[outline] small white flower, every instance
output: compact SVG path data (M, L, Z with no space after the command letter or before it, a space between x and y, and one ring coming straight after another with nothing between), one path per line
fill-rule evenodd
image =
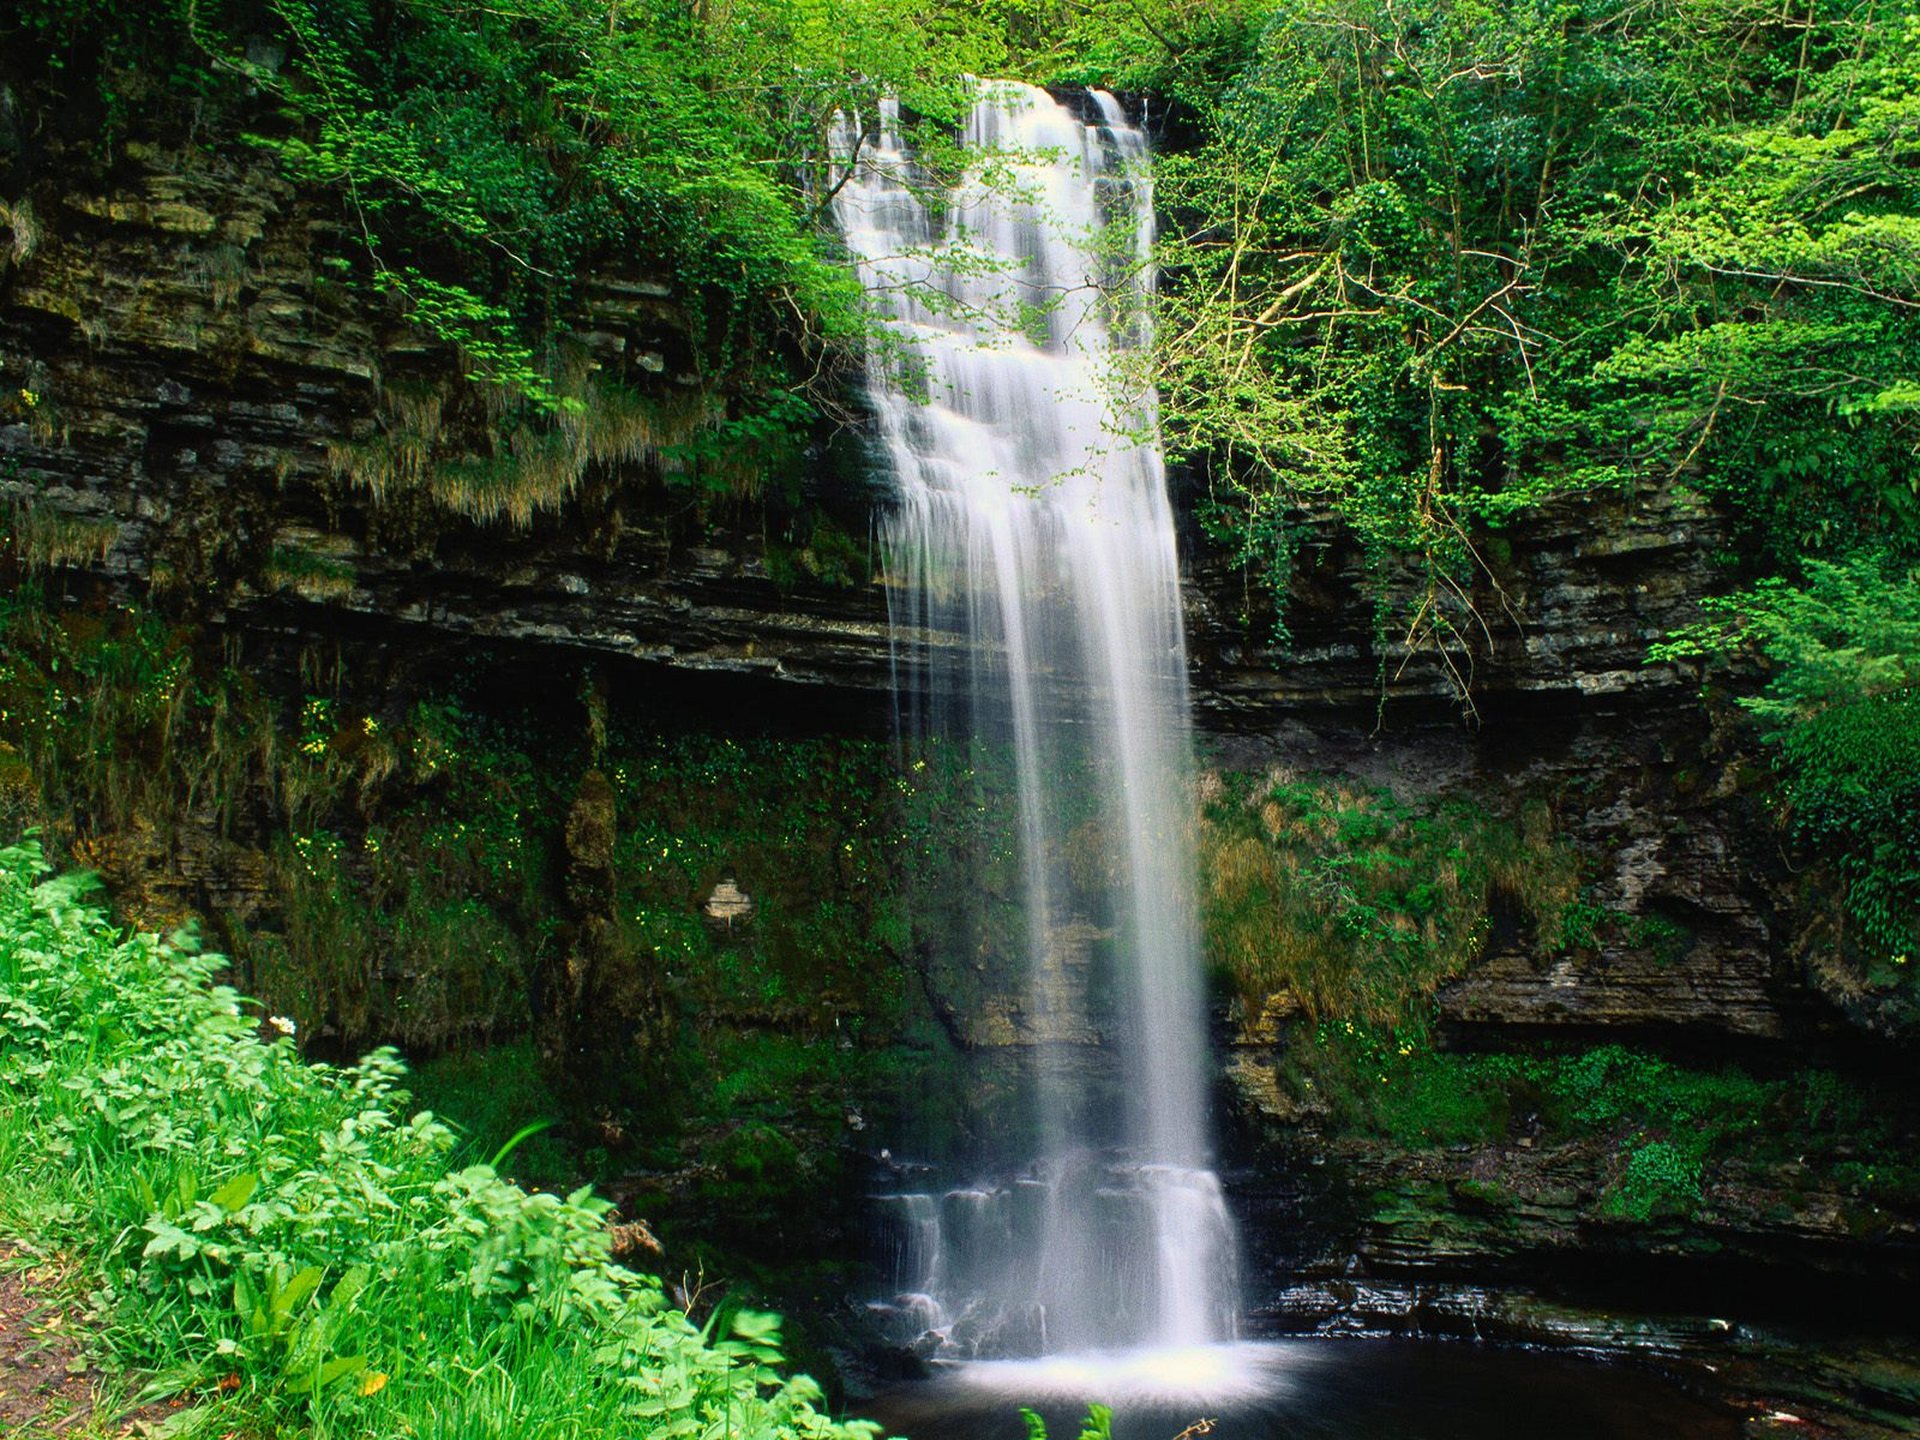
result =
M296 1024L292 1018L281 1015L274 1015L269 1017L267 1022L269 1027L283 1036L292 1037L296 1032Z

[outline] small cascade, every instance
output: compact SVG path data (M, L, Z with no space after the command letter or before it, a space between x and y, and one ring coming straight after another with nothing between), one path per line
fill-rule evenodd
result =
M1197 921L1194 780L1178 564L1152 392L1135 374L1147 340L1153 212L1147 141L1113 97L1097 91L1068 104L1030 85L983 84L962 139L983 161L944 186L910 152L897 107L836 121L834 213L872 303L890 325L870 357L868 394L898 499L884 532L903 729L1012 757L1028 988L1018 1025L1032 1058L1035 1153L1008 1180L880 1201L898 1286L897 1318L947 1354L1025 1355L1132 1346L1193 1346L1231 1337L1236 1301L1233 1230L1208 1160L1207 1043ZM1073 1057L1091 1046L1117 1057L1124 1080L1117 1105Z
M875 1197L881 1252L892 1260L893 1294L872 1306L895 1342L933 1359L958 1360L1165 1344L1169 1321L1165 1310L1170 1268L1196 1261L1208 1274L1230 1278L1234 1267L1234 1230L1217 1179L1209 1171L1135 1164L1088 1152L1049 1161L1035 1172L1002 1185ZM1235 1297L1230 1288L1202 1298L1200 1312L1172 1317L1189 1335L1220 1339L1233 1333ZM1181 1238L1196 1254L1166 1254L1164 1215L1173 1212ZM1076 1304L1058 1307L1060 1295L1074 1296Z

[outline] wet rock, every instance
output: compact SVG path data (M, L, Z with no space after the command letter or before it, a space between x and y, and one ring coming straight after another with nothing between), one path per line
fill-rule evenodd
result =
M743 926L751 921L755 908L753 900L740 889L732 876L724 879L716 886L702 906L703 913L710 924L728 934L732 934L737 926Z
M617 1110L645 1094L667 1052L671 1023L654 956L639 954L624 940L615 907L614 847L617 834L614 792L606 776L596 768L583 775L565 823L565 893L570 914L555 958L544 963L536 995L534 1028L543 1067L556 1092L574 1101L581 1113Z
M1419 1336L1518 1344L1599 1359L1650 1365L1702 1396L1749 1418L1743 1434L1882 1440L1913 1434L1920 1425L1920 1346L1882 1335L1818 1334L1789 1326L1745 1323L1722 1315L1637 1313L1591 1308L1523 1289L1501 1290L1450 1284L1358 1284L1336 1279L1293 1284L1259 1308L1251 1320L1263 1334Z

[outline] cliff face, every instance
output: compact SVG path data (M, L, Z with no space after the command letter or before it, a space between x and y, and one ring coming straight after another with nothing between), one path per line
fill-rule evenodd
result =
M413 645L511 642L692 672L720 671L787 683L796 703L815 686L881 716L892 684L884 598L868 544L837 585L814 579L741 521L675 529L671 513L688 508L646 455L594 477L566 506L521 528L476 524L406 492L375 497L344 473L340 453L395 433L391 392L445 357L431 355L395 316L330 279L315 250L325 211L258 162L131 145L109 183L11 196L0 280L0 500L37 556L185 598L228 626L311 635L358 627ZM1567 500L1482 544L1477 652L1450 661L1470 678L1477 719L1464 722L1447 662L1375 643L1359 557L1325 528L1303 547L1285 646L1263 643L1271 618L1220 554L1192 535L1189 616L1196 710L1226 763L1364 775L1401 788L1579 796L1565 816L1584 848L1602 859L1601 902L1686 917L1698 937L1681 962L1649 970L1618 954L1536 970L1525 955L1495 952L1447 1001L1449 1017L1468 1024L1687 1026L1753 1036L1783 1033L1765 899L1729 828L1731 776L1713 768L1692 677L1644 663L1645 650L1720 582L1712 555L1726 543L1724 522L1693 500L1667 493ZM594 353L663 390L690 386L686 319L666 287L645 276L593 280Z
M358 615L446 636L529 641L701 670L720 669L875 692L887 684L884 607L872 589L773 583L762 544L726 534L671 537L665 515L690 503L662 492L659 457L639 454L616 474L588 477L566 511L517 530L477 526L404 491L374 498L349 475L353 449L415 441L394 400L411 381L452 379L453 356L428 351L396 315L330 276L316 244L331 222L265 164L134 145L98 191L41 185L0 212L0 369L7 391L0 417L0 494L54 558L200 598L231 622L326 628ZM668 399L692 389L687 319L665 286L645 275L595 278L586 286L595 330L581 338L590 364L632 376Z
M236 620L277 609L276 620L332 625L343 612L460 635L532 641L694 669L727 669L876 695L891 689L883 596L868 543L841 583L825 584L770 549L754 523L676 529L669 515L691 504L664 484L659 456L639 454L580 484L567 506L520 527L475 524L396 484L375 494L343 453L409 435L394 399L424 373L447 379L455 358L424 345L388 306L345 286L321 260L331 209L288 184L263 160L129 143L110 176L76 184L45 180L0 207L0 497L25 515L52 559L211 597ZM1491 544L1475 598L1487 628L1469 667L1477 708L1493 722L1524 712L1547 719L1689 703L1691 685L1669 669L1644 666L1644 649L1717 582L1710 554L1726 540L1719 521L1693 501L1666 494L1568 501ZM1458 714L1448 669L1431 655L1378 654L1358 559L1324 532L1306 543L1284 648L1258 642L1270 623L1244 578L1195 535L1189 619L1199 717L1209 730L1267 734L1306 717L1348 733L1382 714L1451 728ZM594 330L579 338L590 362L667 396L695 387L688 317L668 286L643 271L586 281Z
M0 208L0 489L21 563L101 578L129 595L149 590L209 626L268 648L346 631L398 652L503 647L624 666L625 685L643 694L674 675L747 677L768 715L820 707L863 727L884 724L891 684L884 591L857 522L838 566L756 521L750 506L691 522L664 445L585 466L564 498L518 527L463 518L415 489L369 484L352 454L421 438L401 401L453 367L376 301L337 282L318 257L332 212L257 161L193 149L129 145L107 179L43 176ZM1648 643L1693 618L1697 598L1721 587L1727 522L1677 489L1565 499L1481 539L1471 654L1406 656L1375 638L1359 557L1331 526L1315 527L1302 547L1283 645L1241 575L1197 535L1189 536L1194 695L1209 765L1224 771L1331 775L1417 797L1464 797L1493 813L1543 803L1585 867L1585 903L1615 920L1587 943L1548 951L1496 917L1474 963L1436 997L1442 1031L1454 1044L1497 1047L1553 1036L1632 1040L1783 1063L1845 1022L1800 960L1805 928L1735 743L1701 709L1697 677L1643 663ZM1276 1078L1300 1026L1222 1021L1250 1204L1292 1227L1301 1153L1329 1154L1349 1202L1320 1245L1269 1246L1270 1275L1355 1254L1384 1273L1498 1271L1514 1254L1570 1256L1592 1248L1609 1159L1567 1150L1546 1166L1495 1146L1410 1167L1391 1146L1316 1141L1325 1120L1300 1113ZM641 268L588 281L593 330L577 339L585 360L670 405L697 390L692 329L673 291ZM1811 1254L1857 1240L1856 1206L1817 1187L1782 1190L1735 1178L1717 1219L1681 1241L1777 1253L1782 1234ZM1019 981L969 975L964 1005L929 971L932 1004L970 1045L1018 1034ZM1910 1264L1914 1227L1904 1220L1874 1229L1868 1253ZM1503 1207L1465 1181L1497 1161L1522 1179ZM198 893L246 892L247 877L201 875ZM1470 666L1474 715L1462 715L1457 679ZM998 1028L966 1025L962 1011L1009 1019Z

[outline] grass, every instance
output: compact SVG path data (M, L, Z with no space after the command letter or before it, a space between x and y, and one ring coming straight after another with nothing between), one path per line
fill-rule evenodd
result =
M627 387L574 374L561 383L568 403L550 415L550 429L508 424L497 406L505 392L471 383L429 388L390 386L382 396L382 433L373 440L328 447L335 477L383 502L421 490L448 512L484 524L505 524L524 531L540 516L558 511L575 495L594 466L649 464L657 470L678 470L682 454L701 431L711 429L719 420L706 396L692 393L643 395ZM475 441L492 445L492 453L471 453Z
M490 1161L528 1128L548 1124L564 1113L563 1103L544 1082L533 1043L517 1039L497 1046L455 1051L413 1065L407 1084L415 1103L429 1109L456 1134L456 1160ZM527 1133L499 1164L503 1172L524 1185L548 1189L591 1176L598 1166L595 1155L569 1143L561 1132L551 1128Z
M775 1317L738 1311L729 1336L706 1335L665 1302L659 1283L612 1263L603 1202L585 1188L565 1196L524 1191L481 1163L454 1169L452 1132L407 1104L402 1066L386 1051L344 1069L305 1063L287 1037L268 1039L236 993L213 982L223 963L184 940L118 933L89 900L84 876L48 879L37 846L0 849L0 1173L0 1229L62 1250L92 1276L91 1319L114 1364L142 1378L141 1396L191 1399L166 1426L171 1435L409 1436L443 1440L681 1435L705 1437L853 1437L870 1429L821 1417L810 1380L781 1377Z
M1498 916L1537 937L1556 937L1579 892L1578 862L1571 848L1556 838L1550 813L1536 805L1511 822L1464 803L1416 805L1388 793L1278 771L1264 777L1207 778L1202 837L1209 961L1224 985L1256 1015L1274 994L1285 994L1310 1016L1348 1018L1377 1027L1403 1024L1440 985L1462 973L1486 945Z

